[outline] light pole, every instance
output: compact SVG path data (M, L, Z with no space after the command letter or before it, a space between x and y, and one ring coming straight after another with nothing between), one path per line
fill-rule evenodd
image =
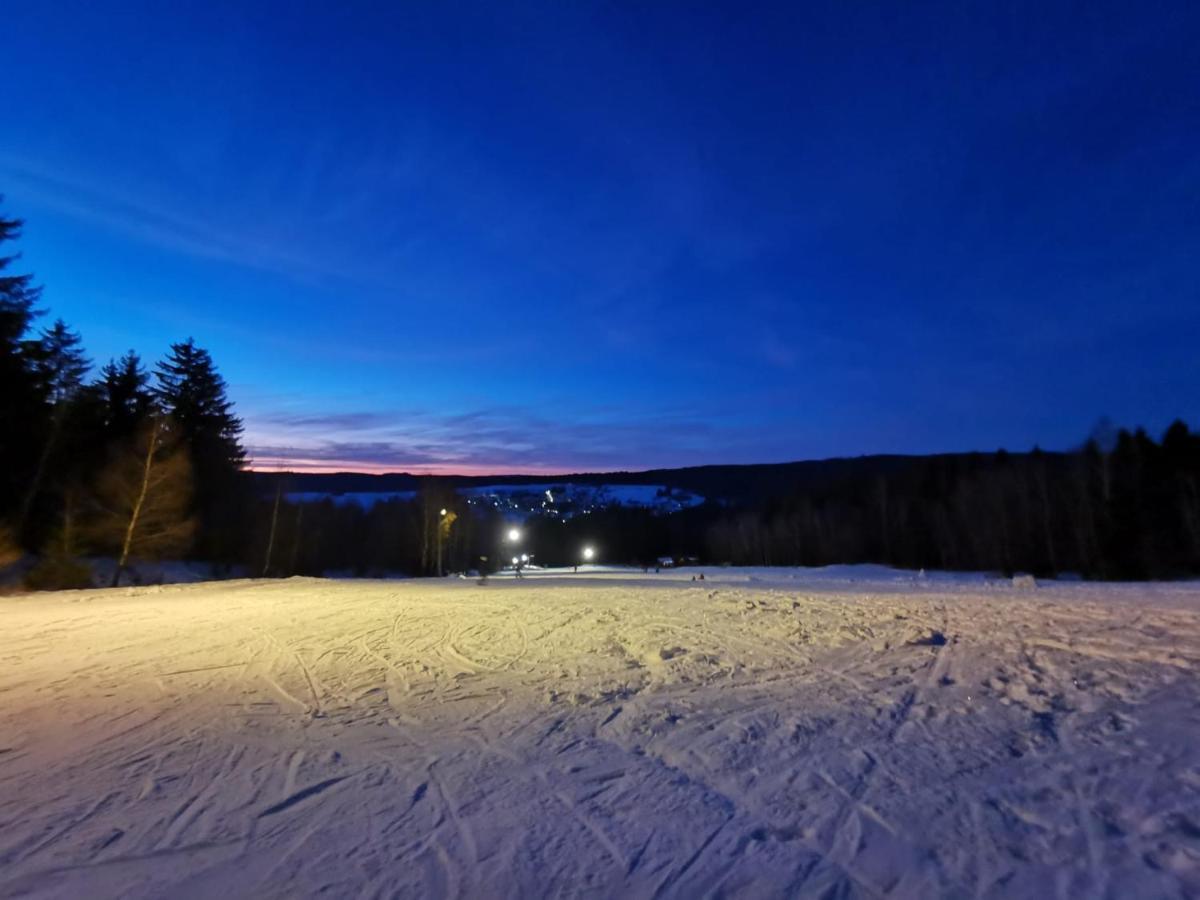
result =
M508 541L512 546L512 551L516 554L517 548L522 536L521 531L515 527L509 529L506 536ZM512 559L515 575L517 578L521 578L521 564L527 557L522 555L514 555Z
M437 560L437 572L439 577L443 577L442 551L444 539L447 537L451 526L457 517L456 513L449 512L446 508L441 508L439 515L439 519L437 525L437 540L436 544Z

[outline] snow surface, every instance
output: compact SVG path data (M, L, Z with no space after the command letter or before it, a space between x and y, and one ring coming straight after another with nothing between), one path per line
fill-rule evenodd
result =
M657 575L598 568L487 581L245 581L48 594L0 600L0 895L63 897L311 896L530 896L1200 897L1200 585L1041 584L1031 590L977 576L919 575L869 567L804 570L679 569Z

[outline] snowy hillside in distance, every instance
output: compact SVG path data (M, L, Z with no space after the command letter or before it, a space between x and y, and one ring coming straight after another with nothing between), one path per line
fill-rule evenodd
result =
M535 572L524 578L334 581L303 578L56 593L0 600L0 897L463 896L963 898L1198 897L1200 888L1200 584L1055 584L1023 587L995 579L841 565L827 569L680 569L650 575L614 568Z
M337 505L356 504L367 510L377 503L398 500L407 502L416 499L417 491L363 492L330 492L316 491L314 492L290 492L284 495L286 500L293 503L316 503L329 500Z
M704 498L693 493L656 485L626 484L598 485L556 482L530 484L501 484L462 488L457 491L473 505L489 505L513 518L523 518L532 515L546 515L568 518L611 506L647 508L657 513L666 514L703 503ZM337 504L355 503L367 509L376 503L392 500L410 501L416 498L417 491L394 491L390 492L294 492L286 495L290 502L318 502L328 499Z

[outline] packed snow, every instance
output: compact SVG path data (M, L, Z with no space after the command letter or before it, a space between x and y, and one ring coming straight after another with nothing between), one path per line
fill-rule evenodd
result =
M0 895L52 897L329 896L930 897L1196 897L1200 887L1200 586L1024 583L864 568L821 570L680 569L657 574L595 568L514 578L384 581L244 581L48 594L0 599Z

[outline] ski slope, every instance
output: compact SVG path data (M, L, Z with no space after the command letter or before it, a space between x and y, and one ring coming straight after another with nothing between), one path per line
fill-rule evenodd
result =
M488 581L247 581L35 595L0 599L0 896L75 897L393 897L767 897L1196 897L1200 886L1200 585L1044 585L1025 590L980 577L916 576L875 567L828 570L702 570L685 569L653 575L600 569Z

